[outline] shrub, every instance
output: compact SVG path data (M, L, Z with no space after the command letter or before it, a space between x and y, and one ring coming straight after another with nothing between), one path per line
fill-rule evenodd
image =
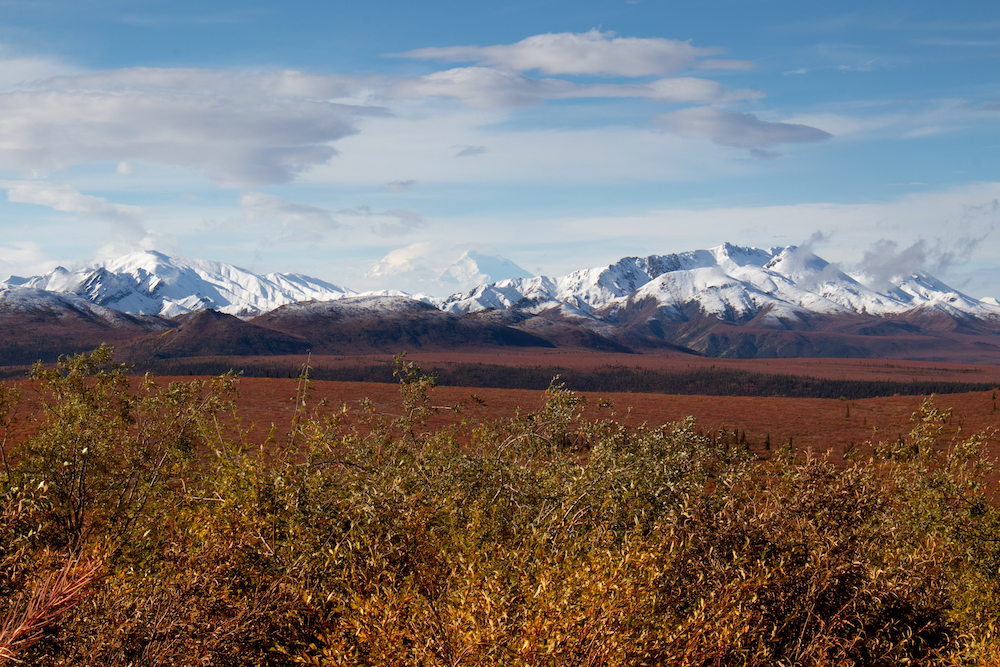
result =
M541 409L496 422L429 427L431 415L462 406L434 406L434 379L400 356L395 364L401 392L398 415L311 403L307 374L300 379L288 432L257 433L240 423L233 401L237 384L233 377L161 386L148 377L132 385L104 348L32 373L42 398L34 434L13 444L1 484L0 545L3 564L0 652L35 664L380 665L791 665L988 664L997 657L998 513L983 483L985 433L945 442L942 426L949 417L926 402L917 410L909 437L872 446L875 456L842 469L812 454L796 459L786 447L764 461L730 438L701 435L691 419L670 425L627 426L553 380ZM7 420L17 396L0 394L0 418Z

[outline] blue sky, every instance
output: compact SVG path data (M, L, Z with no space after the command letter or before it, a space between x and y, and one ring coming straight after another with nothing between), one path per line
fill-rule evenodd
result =
M763 247L804 244L848 270L875 261L928 270L975 297L1000 296L1000 10L994 2L876 2L668 2L657 0L514 2L173 2L0 0L0 273L29 275L151 248L178 255L231 262L260 272L299 271L350 287L417 289L422 276L445 267L467 249L505 256L535 274L557 275L635 255L671 253L732 242Z

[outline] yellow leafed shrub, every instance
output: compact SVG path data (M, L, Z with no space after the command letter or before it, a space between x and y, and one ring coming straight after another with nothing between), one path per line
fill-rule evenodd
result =
M398 359L401 399L398 415L310 404L307 377L301 379L294 418L286 433L256 434L242 426L232 400L238 384L233 377L160 386L147 379L135 385L103 349L34 371L34 385L43 398L31 437L8 445L0 487L0 608L6 629L32 617L30 641L0 641L0 658L41 665L940 665L993 665L998 657L997 611L1000 600L1000 514L983 482L989 467L981 458L989 433L945 442L941 426L948 417L927 401L917 409L909 437L872 445L875 456L842 469L821 458L778 451L764 461L741 446L701 434L692 420L669 425L632 426L592 416L585 400L553 382L541 410L490 423L431 428L433 378ZM0 392L0 426L7 430L18 396Z

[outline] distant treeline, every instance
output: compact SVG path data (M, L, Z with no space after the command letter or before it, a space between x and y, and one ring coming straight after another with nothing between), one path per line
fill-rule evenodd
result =
M652 393L721 396L765 396L811 398L845 398L853 400L883 396L945 394L993 390L997 384L986 383L933 381L841 380L716 368L674 372L669 372L621 366L588 371L552 366L521 367L473 363L455 363L444 366L426 367L425 371L436 373L439 385L490 388L544 390L557 375L571 391ZM270 365L263 363L242 363L224 360L172 359L156 361L148 369L159 375L217 375L233 370L249 377L296 377L301 369L297 367ZM394 383L391 364L381 364L329 367L321 365L312 367L310 376L317 380Z

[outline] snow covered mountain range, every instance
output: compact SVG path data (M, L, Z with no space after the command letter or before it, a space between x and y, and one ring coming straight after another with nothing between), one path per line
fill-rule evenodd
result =
M473 312L486 309L511 309L536 314L557 309L565 316L620 322L628 310L653 308L667 319L689 319L694 312L730 322L748 321L761 314L765 323L780 326L798 321L811 314L837 315L856 314L879 316L896 315L916 310L934 311L956 316L1000 317L1000 308L995 301L981 301L965 295L922 271L895 276L888 291L879 291L865 284L873 282L864 275L850 276L809 251L794 246L765 249L741 247L726 243L715 248L675 254L624 258L609 266L580 270L559 278L541 277L501 281L438 301L439 308L453 312Z
M123 349L158 355L273 354L310 349L319 354L364 354L412 349L480 349L486 347L555 347L612 352L690 353L724 357L872 357L1000 363L1000 303L993 299L977 300L918 270L890 278L846 273L805 249L792 246L764 249L728 245L676 254L624 258L608 266L580 270L561 277L531 276L506 259L467 253L454 264L456 283L480 281L485 283L442 299L389 290L361 293L300 274L276 273L261 275L224 263L177 258L151 251L139 252L86 269L70 271L62 268L31 278L12 277L0 285L0 348L11 347L4 358L32 361L45 349L51 357L69 351L68 340L81 350L97 341L117 341ZM487 282L494 274L518 276ZM216 319L200 317L218 311Z
M81 296L96 304L132 314L152 314L167 317L203 309L210 309L234 315L252 315L271 310L285 304L311 300L328 300L354 295L351 291L315 278L293 273L275 273L259 275L225 263L172 257L153 251L141 251L89 268L73 271L59 267L45 275L28 278L10 277L1 287L25 287Z
M814 314L887 316L920 311L986 319L1000 319L1000 305L994 299L976 300L921 271L900 275L890 281L889 289L876 290L871 279L863 275L849 275L807 250L793 246L766 249L742 247L726 243L718 247L675 254L624 258L608 266L580 270L561 277L532 276L504 258L467 252L451 267L455 283L482 282L476 288L441 299L419 295L416 299L456 314L503 310L625 325L639 310L666 320L686 320L697 314L739 324L760 316L760 324L778 327L792 325ZM172 257L153 251L142 251L83 270L69 271L60 267L42 276L9 278L0 289L28 288L76 295L98 305L135 315L146 314L169 317L205 308L249 318L287 304L308 301L330 301L359 295L356 291L295 273L256 274L225 263ZM487 283L494 274L516 275L523 276ZM399 292L375 292L365 296L400 296Z

